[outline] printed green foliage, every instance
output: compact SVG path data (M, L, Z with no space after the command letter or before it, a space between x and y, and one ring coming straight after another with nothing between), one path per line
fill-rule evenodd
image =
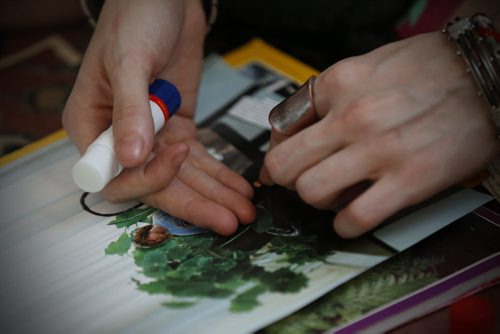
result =
M171 308L178 309L188 308L196 304L196 302L177 301L175 302L165 302L161 305Z
M231 300L230 310L234 312L243 312L251 310L259 305L258 297L266 292L295 293L306 287L309 279L302 273L292 269L299 265L314 261L323 261L330 252L317 250L317 240L311 236L293 237L266 236L270 241L263 247L251 250L241 250L235 247L241 239L250 236L258 238L272 227L272 218L266 210L260 210L256 221L251 225L242 229L232 237L224 238L212 233L187 236L177 236L159 247L146 249L135 248L132 253L134 261L141 272L150 279L146 283L133 278L139 290L147 293L168 295L173 298L163 304L167 307L179 308L190 307L203 298L227 298ZM139 222L151 222L150 216L155 209L134 209L117 217L112 223L123 230ZM130 246L131 240L126 231L119 239L108 246L106 254L125 254ZM265 263L269 253L280 254L280 268L271 271L258 263Z
M142 267L145 274L150 277L163 277L165 272L168 268L168 259L165 253L159 250L153 250L145 254L143 261L143 265Z
M127 228L134 224L136 224L139 222L146 222L147 218L154 212L157 210L153 208L133 208L117 215L115 219L108 224L110 225L114 225L118 228Z
M268 291L287 293L292 293L300 291L303 288L307 286L307 277L303 274L294 272L288 268L281 268L277 270L272 272L264 271L259 271L257 275L256 275L262 284L266 286L270 290Z
M230 296L233 292L232 290L220 288L211 282L206 280L193 280L189 281L179 278L175 279L170 278L166 279L163 279L143 284L139 284L139 290L152 294L167 294L179 297L202 297L221 298Z
M232 298L231 303L230 310L234 312L242 312L249 311L261 304L257 300L258 296L266 292L266 288L262 285L257 285Z
M125 255L128 251L130 247L132 242L132 239L127 232L123 232L117 240L110 243L105 250L105 254L108 255L116 254L117 255Z
M285 262L289 259L293 259L294 263L301 265L312 261L324 259L328 254L332 254L332 250L326 249L320 250L314 246L317 242L315 236L302 236L300 239L300 243L289 242L290 238L282 237L276 237L271 240L270 245L272 251L278 254L286 254Z
M397 298L401 297L433 282L438 279L435 267L444 261L440 258L426 259L414 258L408 253L403 253L392 261L386 262L359 276L329 293L316 302L286 318L266 328L265 333L319 333L353 319Z
M256 208L256 219L252 226L254 230L258 233L264 233L268 231L272 228L273 224L273 218L270 211L264 209L258 206Z

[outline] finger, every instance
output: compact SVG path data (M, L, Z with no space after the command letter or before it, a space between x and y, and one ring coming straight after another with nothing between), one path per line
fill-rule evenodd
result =
M149 195L143 198L144 202L160 209L174 216L200 227L210 229L219 234L224 235L229 235L235 232L238 226L238 219L232 211L212 201L205 198L176 178L170 183L168 187L153 195Z
M435 185L430 187L408 184L408 181L403 181L399 176L386 176L373 184L372 186L353 201L335 217L334 223L334 227L337 233L344 238L351 238L356 237L372 229L397 212L404 208L417 203L432 195L436 190Z
M263 164L259 172L259 174L258 181L262 184L270 186L274 185L274 183L269 173L265 164Z
M274 149L267 153L264 163L271 178L275 183L283 186L292 187L299 175L309 168L341 148L344 144L343 135L343 131L338 122L331 121L329 117L326 118L311 126L303 130L274 148Z
M241 176L222 163L206 153L205 149L203 147L202 150L198 150L198 153L193 153L193 161L198 168L204 171L209 175L226 187L240 194L248 199L253 199L253 189L247 181Z
M363 181L376 178L375 172L378 166L378 160L376 160L368 146L357 144L353 144L339 151L318 163L307 170L299 176L296 182L296 189L301 198L307 203L317 208L326 209L330 209L340 194L344 192L346 189Z
M271 130L271 132L268 151L269 151L274 147L276 146L290 137L276 132L275 130ZM269 186L274 184L274 183L269 173L265 164L263 164L259 173L259 181L263 184L269 185Z
M68 98L65 106L62 119L63 125L68 134L81 153L83 153L86 149L111 123L111 112L110 91L109 87L103 79L93 73L92 67L89 63L84 61L78 77Z
M175 176L180 166L187 156L189 151L189 146L183 143L179 143L168 147L159 152L152 160L143 165L130 169L126 169L118 176L111 181L103 191L104 197L110 201L115 202L120 202L141 197L158 191L168 185Z
M146 73L146 70L138 66L140 59L133 61L127 58L114 69L111 75L111 84L113 91L113 132L115 143L115 150L118 161L125 167L134 167L145 161L151 150L153 143L154 129L148 99L148 85L149 77Z
M203 62L204 50L203 46L206 34L206 25L204 24L205 14L198 1L182 1L185 6L185 11L184 22L179 34L177 43L173 51L172 57L167 68L161 72L160 76L167 78L176 84L182 96L182 105L178 113L191 118L194 114L196 107L196 102L201 76Z
M249 199L244 196L239 192L228 187L223 184L203 170L199 168L189 161L186 161L179 172L179 179L191 188L207 199L215 202L227 208L233 212L241 223L245 224L250 223L255 219L255 210Z

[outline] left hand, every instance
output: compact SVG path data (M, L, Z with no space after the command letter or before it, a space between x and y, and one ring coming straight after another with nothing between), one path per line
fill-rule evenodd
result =
M211 156L200 142L196 140L196 128L191 118L178 114L168 121L163 129L156 136L152 155L160 156L172 146L181 143L189 145L188 154L180 161L174 162L168 161L168 153L160 158L158 163L126 169L109 183L102 191L105 198L112 202L119 202L128 200L132 198L139 198L142 202L165 211L174 216L187 221L200 227L210 229L222 235L232 234L238 228L238 223L247 224L252 222L255 218L255 210L251 202L253 195L252 188L245 179ZM158 181L150 186L145 185L144 173L151 173L149 178ZM177 173L172 176L170 168L171 163L182 165L176 167ZM159 181L165 178L167 182Z
M255 210L251 202L252 188L242 177L211 157L196 139L196 129L192 119L195 109L202 67L203 46L206 30L205 17L200 0L107 0L100 15L97 26L85 56L72 92L68 99L63 118L65 127L76 146L83 153L93 140L113 121L113 133L118 161L126 168L103 189L102 193L107 200L115 202L138 198L145 203L161 209L198 226L208 228L224 235L230 234L236 230L239 223L251 223L255 217ZM157 135L153 137L153 126L147 98L147 87L156 78L167 79L176 85L182 95L182 106Z
M342 193L367 180L370 185L358 194L335 218L334 226L338 234L344 237L355 237L371 229L402 208L415 204L452 185L472 176L486 166L500 151L494 128L489 117L489 107L477 93L478 89L462 58L456 55L455 46L439 33L430 33L387 45L365 55L350 58L333 65L319 76L315 84L314 104L321 120L272 148L265 157L265 167L261 175L269 174L268 183L276 183L296 190L304 201L318 208L327 209L336 206Z

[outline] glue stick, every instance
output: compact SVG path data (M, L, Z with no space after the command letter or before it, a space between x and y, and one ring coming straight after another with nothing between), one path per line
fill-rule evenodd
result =
M114 150L114 142L112 125L107 130L102 133L87 149L83 156L74 166L72 171L73 179L76 185L84 191L92 193L100 191L107 185L109 181L120 173L123 168L117 160ZM149 90L150 107L154 125L154 130L155 134L161 129L169 118L179 109L181 102L180 94L176 87L171 83L165 80L157 79L150 85Z

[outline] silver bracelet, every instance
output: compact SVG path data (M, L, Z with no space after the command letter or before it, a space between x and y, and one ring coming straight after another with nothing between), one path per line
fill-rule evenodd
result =
M463 56L468 66L468 71L472 73L480 89L478 94L484 96L491 108L491 112L493 120L497 128L500 129L500 34L495 30L492 20L484 14L478 13L469 18L456 18L454 22L449 22L443 32L447 35L449 40L453 40L456 44L458 48L457 54Z

